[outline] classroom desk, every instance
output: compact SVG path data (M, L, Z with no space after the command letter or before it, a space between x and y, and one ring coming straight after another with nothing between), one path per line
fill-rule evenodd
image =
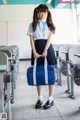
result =
M72 69L70 68L69 55L68 50L61 52L66 55L67 68L67 82L68 90L65 91L68 93L70 93L72 94L68 96L71 98L74 99L75 98L74 93L74 85L73 80L71 76L72 71L71 73ZM69 83L70 80L68 79L71 79L71 92L70 91L70 81Z
M4 112L5 111L4 102L4 74L7 70L8 65L0 65L0 90L1 104L1 112ZM7 100L8 98L7 105L7 114L8 120L11 120L11 105L10 101L11 89L11 84L9 80L7 83Z
M68 51L64 51L61 53L65 54L66 58L66 62L67 61L69 60Z
M0 65L0 72L2 72L6 71L7 67L7 65Z
M76 54L78 53L74 54L74 56L80 57L80 54Z
M2 104L1 109L4 113L4 94L3 96L4 93L4 89L3 91L4 87L3 89L4 83L4 75L3 75L7 68L7 65L0 65L0 94L2 101L1 100Z
M80 57L80 54L74 54L74 56L79 57ZM79 109L80 111L80 106Z

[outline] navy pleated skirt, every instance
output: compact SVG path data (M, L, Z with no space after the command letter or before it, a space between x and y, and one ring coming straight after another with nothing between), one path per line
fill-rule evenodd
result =
M50 45L47 52L47 57L48 65L56 65L57 61L56 63L56 60L54 51L53 46L51 43ZM35 46L37 53L41 55L43 53L47 40L41 39L37 39L39 40L35 40ZM37 65L43 65L44 63L44 59L45 58L42 57L38 58L37 63ZM32 51L31 60L31 65L34 65L34 56Z

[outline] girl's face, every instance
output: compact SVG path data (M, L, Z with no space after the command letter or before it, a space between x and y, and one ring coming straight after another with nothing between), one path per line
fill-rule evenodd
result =
M47 19L47 14L49 13L45 12L39 12L38 15L39 19L42 20Z

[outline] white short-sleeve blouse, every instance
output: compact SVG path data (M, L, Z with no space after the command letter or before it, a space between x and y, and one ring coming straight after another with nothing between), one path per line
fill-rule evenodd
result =
M49 37L51 32L48 27L46 22L44 21L39 20L39 23L38 21L37 27L35 31L33 31L32 24L33 23L30 23L27 33L27 35L31 36L29 35L33 36L34 40L41 39L48 39L48 37Z

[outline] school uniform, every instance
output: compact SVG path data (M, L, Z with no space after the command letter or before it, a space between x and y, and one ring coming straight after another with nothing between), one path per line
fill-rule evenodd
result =
M33 31L32 24L33 23L30 23L27 33L27 35L31 36L29 35L33 36L34 40L35 46L37 53L41 55L43 53L46 43L51 32L49 29L45 20L39 20L38 25L37 23L37 27L35 31ZM51 43L47 51L47 60L49 65L56 65L56 60L54 51L53 46ZM44 63L44 58L38 58L37 63L37 65L43 65ZM34 58L33 53L32 51L31 60L31 65L34 65Z

